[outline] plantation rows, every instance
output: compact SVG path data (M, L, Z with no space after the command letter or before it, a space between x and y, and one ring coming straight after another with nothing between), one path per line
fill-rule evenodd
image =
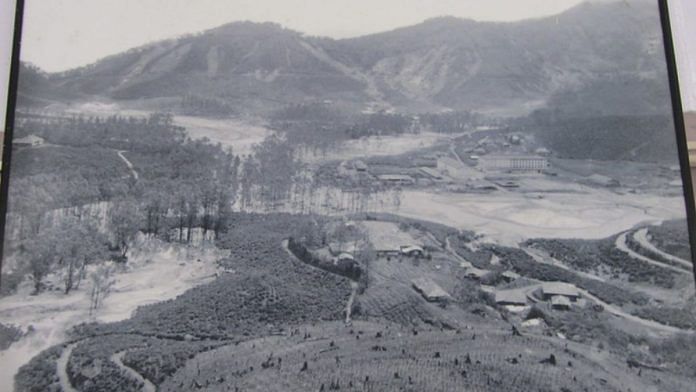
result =
M600 268L608 267L617 278L621 274L626 274L629 282L648 283L667 288L673 288L675 283L675 273L641 260L634 259L625 253L616 248L614 244L615 237L599 240L578 240L540 239L530 240L526 244L546 251L551 257L561 261L565 264L584 272L591 272Z
M629 232L626 237L626 243L629 248L639 254L648 258L659 262L664 264L683 269L688 272L689 270L683 265L665 257L660 254L654 252L642 246L634 237L635 231Z
M527 253L520 249L497 246L491 246L490 247L500 259L502 264L508 266L521 275L531 278L543 281L559 281L573 284L588 291L602 300L613 304L622 305L631 303L637 305L646 305L650 299L644 294L628 290L600 281L583 277L573 272L563 268L548 264L539 263L533 260ZM558 255L552 255L552 257L558 258Z
M686 260L691 260L691 251L689 243L687 224L685 220L674 220L665 222L658 226L648 226L648 232L651 237L651 241L658 249Z
M123 380L130 380L108 357L126 349L124 364L134 369L155 384L159 384L195 354L219 344L273 334L296 325L313 322L343 319L345 306L351 290L349 280L306 265L289 256L281 245L282 240L307 223L307 219L283 215L260 217L240 214L227 232L218 240L218 245L230 249L230 256L220 263L228 270L211 283L193 288L174 299L138 308L131 319L105 324L83 324L71 330L71 338L77 341L85 340L76 347L70 360L70 376L74 383L86 391L107 390ZM30 386L38 377L47 380L39 385L51 385L55 376L54 351L63 351L56 347L37 357L20 372ZM98 361L101 370L98 376L91 378L81 375L81 370L95 365ZM140 386L127 382L120 390L138 390Z
M265 341L257 340L215 350L199 355L162 385L162 391L207 390L273 391L327 391L331 390L368 391L426 390L438 391L472 390L477 391L550 391L619 390L599 379L611 380L610 376L581 356L538 338L512 336L503 332L486 334L443 332L412 331L397 327L383 327L376 324L358 322L351 327L345 327L342 331L329 327L323 333L320 324L299 335L280 337ZM553 364L549 361L553 353Z

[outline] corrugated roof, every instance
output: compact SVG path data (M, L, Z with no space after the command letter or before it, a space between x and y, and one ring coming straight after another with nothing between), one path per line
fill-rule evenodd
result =
M547 282L542 285L542 290L544 295L553 295L572 296L576 297L580 295L578 289L574 286L570 284L561 282Z
M504 290L495 292L495 303L514 304L523 305L527 303L527 298L524 292L520 290Z
M565 306L569 307L571 306L571 302L568 298L564 296L558 295L559 296L554 296L551 298L551 302L552 306Z
M412 285L426 297L429 298L440 298L449 297L449 294L445 291L438 285L429 278L416 278L411 281Z

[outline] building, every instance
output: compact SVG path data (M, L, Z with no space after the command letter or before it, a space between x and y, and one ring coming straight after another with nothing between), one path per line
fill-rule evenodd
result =
M443 177L442 173L435 169L430 167L421 167L420 170L422 172L427 176L428 176L433 179L437 180L441 180L444 178Z
M560 310L570 310L571 306L571 302L568 297L567 297L559 295L557 296L553 296L551 299L551 305L553 309Z
M585 182L589 183L593 185L598 185L606 187L619 187L620 185L619 181L610 177L598 174L593 174L585 178Z
M367 164L360 160L357 160L353 162L353 166L356 171L361 172L365 172L369 169L368 168Z
M465 276L468 278L476 280L480 280L484 278L490 274L490 271L473 267L469 268L467 268L465 272Z
M425 253L423 248L417 245L404 245L400 247L400 250L401 254L406 255L412 257L422 257Z
M495 155L491 154L480 158L479 163L481 167L487 170L507 171L530 172L541 172L549 168L549 163L546 157L535 155L515 155L499 154Z
M408 175L396 174L384 174L377 176L378 180L385 184L398 185L411 185L415 184L414 178Z
M413 288L423 296L427 301L432 302L445 302L451 298L447 292L445 291L438 285L429 278L418 278L411 281Z
M495 298L495 303L498 305L505 306L509 305L516 306L523 306L527 305L527 298L524 292L518 288L514 290L506 290L496 291L494 296Z
M42 145L44 143L44 139L40 137L33 135L28 135L28 136L21 138L13 140L13 145L17 146L18 147L33 147Z
M512 271L504 271L501 275L501 277L504 281L509 283L510 282L517 280L519 277L520 279L520 275Z
M542 284L541 292L543 300L548 301L552 300L553 297L559 296L567 298L571 302L576 302L580 296L579 290L573 285L567 283L559 282L549 282Z
M346 252L342 252L337 256L337 260L340 261L353 261L354 263L355 259L354 256L350 253Z

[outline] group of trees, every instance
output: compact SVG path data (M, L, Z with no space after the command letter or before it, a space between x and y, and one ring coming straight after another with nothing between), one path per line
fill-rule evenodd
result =
M105 257L109 249L109 242L107 238L88 222L81 221L76 217L67 217L55 225L41 228L33 236L26 239L21 246L29 265L29 270L33 279L35 292L41 291L43 279L56 266L62 270L62 283L66 294L79 287L85 276L86 267L90 264Z

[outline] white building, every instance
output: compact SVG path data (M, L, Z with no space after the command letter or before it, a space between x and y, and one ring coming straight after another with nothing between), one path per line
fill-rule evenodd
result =
M535 155L522 155L493 154L484 156L479 159L479 164L482 168L488 170L507 171L540 172L550 167L547 157Z

